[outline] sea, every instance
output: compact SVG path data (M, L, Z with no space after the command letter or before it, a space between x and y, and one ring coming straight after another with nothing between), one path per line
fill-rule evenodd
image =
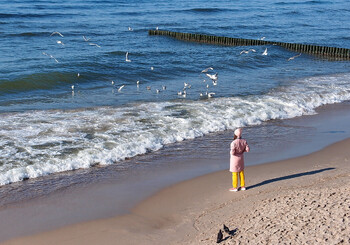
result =
M90 171L111 166L124 166L121 171L128 171L133 168L129 161L143 155L162 157L160 153L166 148L180 144L191 144L201 138L234 130L238 127L254 128L272 120L282 120L315 114L319 106L344 102L350 100L350 62L319 57L290 51L278 46L241 46L233 47L196 43L176 40L169 37L148 35L148 30L164 30L241 38L350 48L350 6L347 0L296 0L234 1L224 0L202 1L166 1L134 0L128 1L106 0L97 1L85 0L18 0L8 1L0 0L0 183L1 187L24 184L27 180L45 182L45 177L49 179L60 173L74 175L79 170ZM218 80L214 83L207 75L217 74ZM266 48L268 55L262 55ZM201 72L210 67L207 72Z

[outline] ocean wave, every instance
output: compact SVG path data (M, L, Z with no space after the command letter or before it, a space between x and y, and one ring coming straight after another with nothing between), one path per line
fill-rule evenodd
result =
M314 0L310 0L310 1L292 2L288 1L284 1L273 3L276 5L311 5L309 4L314 5L319 5L328 4L332 4L332 2L330 1L322 1Z
M62 84L73 84L77 79L77 74L54 72L49 73L41 73L33 74L26 76L13 80L0 80L0 95L4 94L13 93L23 92L41 89L51 89L58 86Z
M63 17L76 16L76 15L64 13L47 13L43 14L23 13L10 13L12 14L4 13L0 13L0 19L4 19L23 18L37 18L54 17Z
M284 86L276 88L263 95L254 95L193 101L173 101L156 103L152 102L126 105L121 107L102 107L74 110L64 110L38 111L2 114L0 133L0 185L60 172L100 165L114 164L128 158L158 150L169 144L202 136L211 132L217 132L252 125L258 125L267 120L291 118L307 114L313 114L315 108L325 104L336 103L350 99L350 74L315 77L294 81L291 86Z
M22 33L14 33L8 34L8 36L13 37L19 36L20 37L29 37L44 36L48 36L51 34L47 32L24 32Z
M187 11L197 13L209 13L222 12L229 11L229 9L223 8L194 8L186 10Z

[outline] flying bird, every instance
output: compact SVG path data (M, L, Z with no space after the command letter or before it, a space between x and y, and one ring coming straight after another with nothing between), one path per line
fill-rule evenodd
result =
M266 37L261 37L260 40L264 40L265 38Z
M219 80L218 79L218 73L217 73L213 75L209 74L206 74L209 78L215 81Z
M255 52L257 51L254 49L250 49L248 50L244 50L240 52L240 54L244 54L242 53L248 54L250 51Z
M209 71L210 70L215 70L211 67L209 67L201 71L201 73L205 73Z
M83 38L86 42L90 40L92 38L86 38L84 35Z
M131 62L130 58L129 60L128 57L129 53L127 51L126 53L126 57L125 61L127 62Z
M55 60L57 64L58 63L60 62L53 56L44 52L42 52L42 54L47 56Z
M289 58L287 61L293 60L295 58L301 56L301 53L299 53L299 54Z
M263 55L267 55L268 54L267 51L267 47L262 54Z
M152 65L151 70L154 70L154 67Z
M211 98L216 94L212 92L210 93L208 93L208 98Z
M53 34L52 32L50 36L57 35L55 34L62 36L60 37L65 37L59 32L53 32Z
M97 44L93 43L89 43L89 45L99 47L97 48L102 48Z
M118 88L118 92L119 92L123 89L125 85L123 85Z
M128 28L129 31L133 31L133 28L129 27Z

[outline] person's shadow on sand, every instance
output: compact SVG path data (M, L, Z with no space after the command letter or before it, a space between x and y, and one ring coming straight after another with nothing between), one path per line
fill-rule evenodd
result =
M295 174L275 178L263 181L254 185L248 187L247 189L253 189L253 188L261 186L267 184L283 180L291 179L303 176L317 174L322 172L332 170L336 168L325 168L323 169L322 169L306 172Z

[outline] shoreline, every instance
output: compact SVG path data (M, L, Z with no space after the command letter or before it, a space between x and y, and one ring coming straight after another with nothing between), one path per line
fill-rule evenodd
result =
M159 159L156 166L150 169L157 169L154 173L133 171L127 176L131 178L125 182L123 178L101 183L80 185L64 188L46 195L0 207L0 219L9 221L0 225L0 242L11 239L64 228L96 220L107 219L118 216L125 217L146 200L166 188L203 176L209 173L220 171L227 168L228 157L225 153L227 148L220 149L220 146L225 145L230 141L230 131L222 134L214 135L205 140L206 144L202 145L196 150L199 154L192 158L185 153L176 161L162 167L164 159L161 155L165 152L157 153ZM274 147L283 152L278 156L283 159L289 158L302 150L307 151L311 149L319 149L343 138L349 137L348 123L350 103L344 103L318 108L319 114L273 122L245 129L246 134L253 134L261 130L267 132L282 128L286 136L282 135L283 139L274 145L267 145L267 148ZM261 150L259 142L248 142L254 145L254 154L246 154L246 162L249 163L263 159L272 163L274 157ZM219 146L213 150L208 148L210 158L205 165L200 156L202 150L210 144ZM200 139L184 143L185 147L189 144L195 145L204 141ZM106 173L119 166L112 166L108 168L101 168L102 173ZM304 133L310 139L313 133L316 138L311 142L305 141ZM296 132L295 141L290 141L287 135ZM169 150L185 150L177 146L173 146ZM322 141L323 137L329 137L327 141ZM260 164L252 166L247 165L248 168L259 166ZM286 145L284 146L279 143L286 141ZM300 138L304 144L298 144ZM230 176L226 176L225 179L230 180ZM190 162L194 159L200 162ZM219 143L223 139L227 141ZM287 152L286 147L290 147ZM60 174L55 176L59 178ZM127 210L122 212L119 210Z
M279 200L285 197L296 197L305 191L321 192L325 190L330 193L349 190L350 186L348 179L350 175L350 152L346 151L350 148L350 139L346 139L309 155L281 161L246 167L246 173L247 191L240 191L236 193L229 192L230 182L230 174L226 171L221 171L205 175L173 185L162 190L133 208L130 214L111 218L81 223L26 237L16 238L2 244L19 244L23 243L30 244L92 244L115 244L116 239L122 244L212 244L216 238L216 234L224 222L232 228L233 222L242 236L247 236L235 218L239 217L240 219L263 203ZM350 199L346 199L344 205L349 205ZM344 221L347 226L349 220L349 216ZM312 201L318 202L317 198L312 198ZM234 241L232 236L227 242ZM326 183L326 188L319 188Z

